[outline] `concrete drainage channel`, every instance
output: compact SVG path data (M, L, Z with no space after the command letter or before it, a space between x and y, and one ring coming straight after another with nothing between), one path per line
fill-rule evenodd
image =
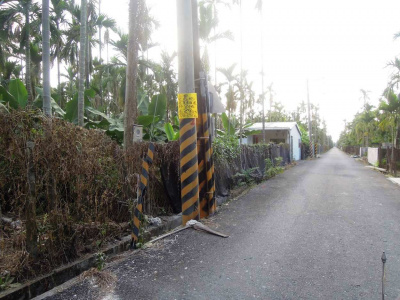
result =
M93 267L96 265L96 261L95 254L91 254L80 259L70 264L58 268L48 274L31 281L29 281L16 288L10 289L0 293L0 300L28 300L43 294L58 286L63 284ZM178 214L170 217L160 217L162 220L162 224L158 226L152 226L148 227L143 236L143 241L148 242L154 237L161 235L178 227L182 224L182 215ZM101 251L106 254L108 259L113 257L128 250L131 242L131 235L124 237L121 241ZM241 196L248 192L250 187L242 189L238 189L234 195L223 197L217 197L217 205L220 206L226 202Z
M40 295L54 288L79 275L85 271L95 266L96 261L95 254L91 254L72 263L61 267L48 274L31 281L26 282L17 288L7 290L1 293L0 294L0 300L28 300ZM149 226L143 236L144 243L150 241L153 237L158 236L180 226L182 222L182 216L181 214L168 217L162 217L162 224L158 226ZM107 258L110 258L129 249L131 239L131 235L125 237L119 242L101 251L107 255Z

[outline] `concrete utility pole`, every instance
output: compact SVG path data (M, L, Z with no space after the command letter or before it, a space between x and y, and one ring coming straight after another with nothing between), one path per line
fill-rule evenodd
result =
M261 94L262 94L261 98L262 102L262 120L263 140L264 145L266 142L265 121L265 98L264 77L264 55L263 50L264 52L264 45L263 38L264 40L263 34L264 36L263 25L263 5L262 0L260 2L260 21L261 25L260 27L260 31L261 57L261 84L262 90Z
M214 202L209 200L214 199L213 190L213 186L210 180L212 177L206 175L211 174L212 167L210 153L212 153L212 146L210 138L210 121L208 100L206 88L207 84L207 76L202 67L200 53L198 15L198 4L197 0L192 0L192 13L193 35L193 47L194 69L195 89L198 101L197 105L198 109L198 118L196 119L197 137L197 142L199 189L200 218L203 218L214 212L213 206Z
M192 7L192 1L184 0L177 0L178 36L178 86L179 90L178 101L178 110L180 122L180 163L181 185L182 217L182 223L186 226L186 222L192 219L199 219L199 191L198 168L197 145L196 117L198 117L197 106L197 95L195 94L194 73L193 40Z
M308 123L309 139L310 147L311 157L314 157L314 145L312 135L312 128L311 123L310 112L311 108L310 107L309 90L309 84L307 79L307 92L308 110Z
M192 2L185 0L177 0L178 36L178 62L179 66L178 71L178 83L179 93L195 93L194 76L194 69L193 46L192 14Z
M243 1L239 0L240 18L240 81L241 89L240 98L241 96L240 105L240 122L239 135L240 135L239 142L240 150L241 152L242 138L243 123L244 105L244 98L245 96L243 90L243 31L242 2ZM240 164L240 171L242 168L242 164ZM241 153L240 156L241 158Z

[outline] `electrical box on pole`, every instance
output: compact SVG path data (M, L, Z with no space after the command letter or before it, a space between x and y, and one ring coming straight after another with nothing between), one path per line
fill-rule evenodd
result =
M143 127L142 125L134 124L133 127L133 142L142 142L143 140Z

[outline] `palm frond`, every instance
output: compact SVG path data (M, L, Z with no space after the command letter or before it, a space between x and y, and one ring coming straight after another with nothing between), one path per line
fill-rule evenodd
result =
M211 43L218 40L223 39L227 39L232 41L234 40L234 36L232 32L229 30L226 31L221 33L218 33L208 38L207 39L208 43Z

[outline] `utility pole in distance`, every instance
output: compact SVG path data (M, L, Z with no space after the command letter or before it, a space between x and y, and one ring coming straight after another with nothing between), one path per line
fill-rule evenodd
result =
M312 130L310 114L310 107L309 90L309 84L307 79L307 92L308 110L308 122L309 140L309 144L311 155L309 156L314 157L314 145L312 135Z
M197 104L197 94L195 93L194 76L193 37L192 10L192 1L184 0L177 0L178 51L178 86L179 90L178 99L178 112L180 123L180 164L181 186L182 216L182 224L185 225L191 219L199 220L199 191L198 168L197 145L196 117L198 117Z

